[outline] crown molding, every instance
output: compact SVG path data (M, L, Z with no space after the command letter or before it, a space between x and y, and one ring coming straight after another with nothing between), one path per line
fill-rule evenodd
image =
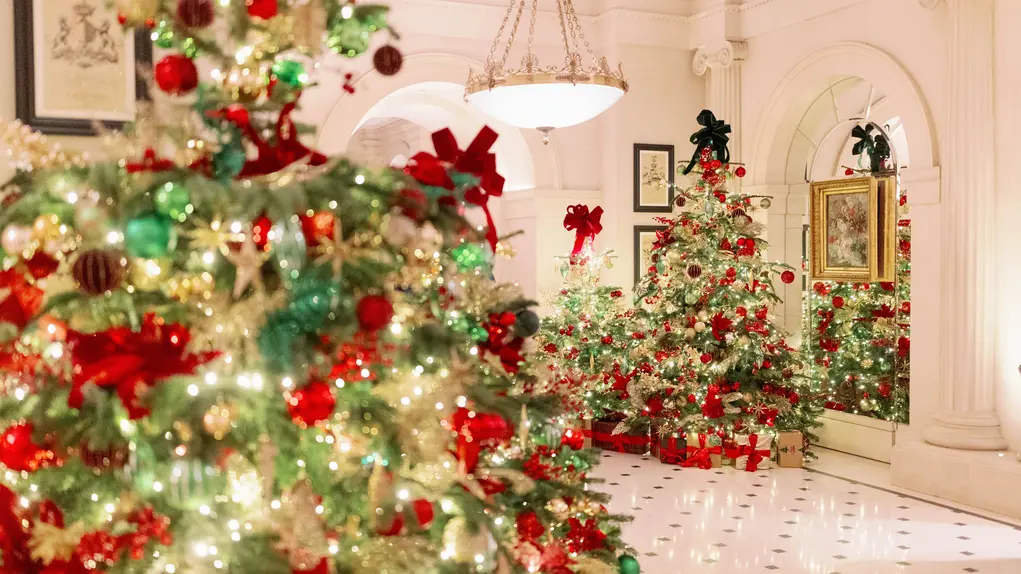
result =
M918 0L920 5L924 8L932 10L936 8L943 3L943 0Z

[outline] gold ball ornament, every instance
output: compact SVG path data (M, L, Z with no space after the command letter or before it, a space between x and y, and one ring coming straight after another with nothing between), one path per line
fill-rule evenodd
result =
M135 26L143 25L148 21L154 20L158 12L160 5L160 0L115 0L114 4L119 17L123 19L125 24Z
M225 92L234 101L245 104L253 103L264 94L268 85L268 75L266 67L255 62L247 62L233 65L224 72L222 81Z
M672 266L678 265L682 260L681 253L676 250L669 250L666 255L667 262Z
M57 215L53 214L45 214L40 216L33 222L32 231L32 238L43 250L49 253L54 253L60 250L68 231L68 227L62 223Z
M696 334L696 330L690 327L685 330L684 335L687 340L692 340L695 338Z
M207 272L202 272L173 277L168 283L168 294L172 297L181 301L186 302L198 300L207 300L211 299L215 284L213 276Z
M569 505L561 498L555 498L548 503L546 508L552 513L557 520L562 521L566 521L570 515L569 513L570 509Z
M75 204L74 217L74 226L76 231L86 238L101 238L108 228L109 214L105 209L89 201L80 201Z
M233 424L237 418L238 414L238 410L236 406L230 403L223 401L219 401L210 407L203 416L203 429L217 440L221 440L233 429Z
M753 397L751 393L745 392L742 396L742 400L747 403L751 403L753 399Z
M739 344L743 346L747 346L750 342L750 338L746 335L741 335L738 340Z
M703 310L699 310L696 316L698 320L703 322L708 320L709 316L707 311Z
M129 274L129 281L131 285L140 290L145 291L155 291L160 290L167 281L171 273L172 262L168 259L149 259L139 258L133 260L130 265Z
M706 324L702 321L697 321L694 326L694 330L698 333L700 333L704 331L706 327Z

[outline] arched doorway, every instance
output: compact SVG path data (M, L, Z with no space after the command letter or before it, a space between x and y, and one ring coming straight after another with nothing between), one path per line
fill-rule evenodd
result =
M910 76L886 53L865 44L846 43L830 46L805 58L783 77L767 102L754 139L751 162L752 184L783 200L769 215L769 238L773 257L781 256L789 264L801 269L806 252L809 182L842 178L847 167L858 167L850 131L860 121L868 120L885 127L902 169L901 184L911 196L915 232L938 240L940 229L938 169L928 110ZM828 411L821 437L825 445L889 463L897 427L871 412L873 402L866 392L860 411L856 402L853 409L874 418L848 417L837 411ZM912 273L916 278L909 308L914 308L911 345L914 354L933 357L938 351L939 248L915 250ZM921 424L936 407L938 368L935 361L916 361L910 368L910 419ZM811 309L806 308L813 285L804 280L788 286L784 293L787 329L812 335ZM821 371L828 376L828 362Z

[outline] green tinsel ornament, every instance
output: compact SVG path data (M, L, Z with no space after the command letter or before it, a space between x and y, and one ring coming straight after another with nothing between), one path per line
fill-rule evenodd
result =
M187 216L193 209L191 202L189 190L181 184L176 182L168 182L158 188L155 194L154 201L157 212L170 218L183 222Z
M485 249L481 244L477 243L466 242L453 249L452 254L458 269L463 272L467 272L488 266L489 258Z
M125 246L129 255L140 258L153 259L165 256L172 249L173 237L172 221L157 213L149 213L130 219L125 228Z
M274 63L271 69L272 75L280 82L297 89L307 83L309 79L303 64L297 61L291 60L281 60Z
M619 564L619 572L622 574L641 574L640 566L638 561L635 557L628 555L621 555L618 560Z

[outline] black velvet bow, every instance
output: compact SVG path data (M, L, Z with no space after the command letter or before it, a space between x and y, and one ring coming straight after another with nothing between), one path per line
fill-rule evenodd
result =
M712 111L703 109L698 115L697 122L704 127L691 135L690 142L696 146L691 160L685 168L681 175L689 174L699 161L701 151L707 147L716 153L716 158L725 164L730 161L730 155L727 147L729 140L728 135L731 131L731 127L722 120L717 120Z
M874 124L867 124L866 126L856 125L851 132L852 137L859 139L852 147L852 154L861 156L864 152L869 158L871 172L878 172L881 170L883 161L890 157L891 151L889 143L884 135L880 132L873 137L872 133L875 128Z

